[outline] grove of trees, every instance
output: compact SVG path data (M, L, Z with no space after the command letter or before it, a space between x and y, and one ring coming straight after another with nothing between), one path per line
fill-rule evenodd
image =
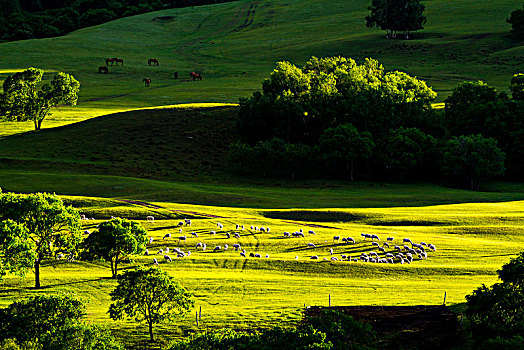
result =
M362 178L432 179L442 175L478 191L481 180L506 173L510 179L524 175L524 151L520 146L524 141L524 74L517 74L511 80L511 97L481 82L465 82L458 85L446 100L444 111L436 111L431 106L437 94L423 81L399 71L387 72L377 60L367 59L360 66L354 60L342 57L312 58L301 68L287 62L279 62L271 74L262 82L262 91L257 91L249 98L240 100L238 127L242 138L230 146L229 160L234 167L244 173L253 173L265 176L315 176L343 178L353 180L356 176Z
M510 14L510 16L507 20L508 23L512 25L511 34L518 40L523 40L524 38L524 4L522 8L523 9L517 9Z

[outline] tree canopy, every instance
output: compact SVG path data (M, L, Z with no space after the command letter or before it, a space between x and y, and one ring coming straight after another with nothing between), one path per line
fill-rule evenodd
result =
M36 258L34 246L34 242L29 239L29 235L27 229L23 224L19 224L9 219L0 222L0 279L8 273L24 276L28 269L32 267Z
M444 171L449 174L468 178L472 190L478 190L481 179L501 174L504 172L504 159L505 155L497 146L497 140L490 138L484 138L481 134L455 137L448 141L445 147L444 156Z
M104 222L99 225L98 230L90 234L85 240L83 245L86 249L84 255L89 258L101 258L111 261L112 278L116 278L118 273L118 264L123 260L134 254L140 254L144 252L147 241L147 232L140 223L122 218L114 218Z
M514 37L518 40L520 40L524 39L524 4L522 8L523 9L517 9L512 12L507 20L508 23L511 24L512 28L511 32Z
M61 199L53 194L42 193L28 194L0 193L0 221L4 222L4 227L13 231L18 230L18 237L28 237L29 241L20 247L31 250L20 253L24 260L30 256L34 256L35 282L35 288L40 288L40 265L43 259L56 256L60 254L72 254L81 240L80 223L80 214L71 206L66 207ZM5 222L12 219L13 223ZM27 264L22 265L27 268Z
M85 324L83 320L86 314L86 309L83 301L70 294L62 295L39 295L23 301L10 304L6 309L0 309L0 340L12 339L23 346L32 343L31 349L58 350L68 349L73 350L119 350L124 349L112 336L108 330L96 325Z
M370 13L366 18L366 23L367 27L371 28L375 26L382 30L386 30L386 34L388 38L396 36L396 32L403 32L407 40L409 37L409 32L423 29L423 26L426 22L426 18L423 14L426 6L418 0L372 0L368 9Z
M477 289L471 294L466 296L467 304L467 308L465 312L471 322L471 326L474 338L477 346L491 339L490 346L483 347L487 349L494 348L512 348L510 347L497 347L493 344L500 343L512 343L522 345L522 339L524 336L524 252L521 252L518 257L511 259L509 263L505 264L498 272L499 277L503 283L497 283L489 287L483 285Z
M110 306L109 311L110 317L116 320L123 319L125 315L136 320L138 322L146 322L149 327L150 342L154 342L153 328L153 324L161 323L173 319L186 313L194 306L194 300L191 294L170 276L165 272L157 268L138 268L137 270L131 271L126 271L123 275L118 278L118 285L110 294L113 302Z
M52 107L56 107L60 105L76 105L80 87L80 83L71 75L61 72L56 74L49 84L43 84L38 90L37 85L41 82L43 75L43 70L31 67L26 70L7 77L3 84L3 92L0 96L0 112L4 120L17 121L33 121L36 130L41 129L41 125L43 121L49 114Z

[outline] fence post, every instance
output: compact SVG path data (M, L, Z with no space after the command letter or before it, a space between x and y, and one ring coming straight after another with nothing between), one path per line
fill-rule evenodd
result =
M444 294L444 298L443 305L447 304L446 303L446 294L447 296L446 290Z

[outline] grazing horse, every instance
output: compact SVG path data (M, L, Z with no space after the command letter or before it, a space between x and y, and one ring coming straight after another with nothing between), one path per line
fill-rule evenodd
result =
M177 79L178 79L178 72L174 72L174 78Z
M143 78L143 82L145 83L145 87L149 87L151 82L151 79L149 78Z
M100 73L108 74L108 70L107 66L100 66L98 70L99 74Z
M108 58L104 61L106 62L106 66L109 65L110 62L112 66L113 65L115 58Z
M193 72L191 72L190 75L190 77L193 81L198 80L202 80L202 78L201 74Z
M158 60L154 58L150 58L149 60L148 58L148 65L153 65L151 64L158 66L159 64Z
M117 66L119 62L123 67L124 61L125 60L117 58L113 58L113 59Z

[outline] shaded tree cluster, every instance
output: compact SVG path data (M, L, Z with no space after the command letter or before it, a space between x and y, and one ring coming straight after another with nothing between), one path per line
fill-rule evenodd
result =
M368 28L376 27L386 31L386 38L395 38L398 32L402 32L405 39L409 39L410 32L420 30L426 22L426 18L423 14L426 6L419 0L372 0L368 9L370 13L366 18L366 24Z
M481 179L502 174L507 167L510 176L522 175L522 152L523 114L522 101L524 83L523 74L516 74L511 81L511 99L506 93L500 93L482 82L465 82L458 85L446 102L445 111L436 112L431 105L437 95L425 82L399 71L387 72L377 60L367 59L360 65L353 60L342 57L313 58L300 68L288 62L279 62L274 70L262 84L262 91L255 92L252 97L240 101L238 125L242 139L230 146L229 160L239 171L269 176L323 176L349 179L395 177L402 181L406 179L433 178L443 173L473 189L479 189Z

